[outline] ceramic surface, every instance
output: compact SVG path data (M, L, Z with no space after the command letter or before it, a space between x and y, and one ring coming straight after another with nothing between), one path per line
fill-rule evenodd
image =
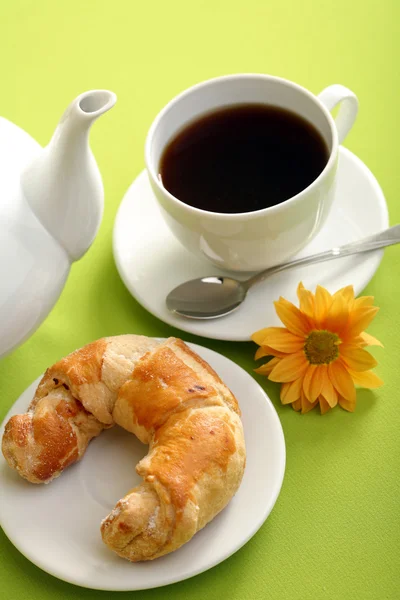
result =
M43 149L25 132L5 119L0 118L0 279L0 321L1 325L0 348L0 358L29 337L47 315L62 291L72 262L81 257L92 243L101 221L103 205L103 188L100 174L88 144L89 129L97 118L112 107L116 100L114 93L103 90L95 90L81 95L72 102L63 116L48 146Z
M152 189L160 205L163 217L172 232L181 243L198 257L207 259L218 267L236 271L262 270L277 262L283 262L296 253L316 236L327 219L335 195L338 149L355 120L358 108L357 97L349 90L337 84L327 88L317 97L303 87L284 79L266 75L240 74L213 79L197 85L184 92L171 101L159 114L154 121L147 136L145 151L146 164ZM258 211L239 214L214 213L189 206L176 198L165 189L159 177L159 164L162 153L171 138L188 123L200 115L224 106L244 103L271 104L294 112L313 124L321 134L329 150L329 160L323 171L315 181L299 194L280 204ZM336 122L329 112L337 103L340 107Z
M325 285L332 293L344 285L353 284L357 295L363 290L379 266L383 254L380 250L296 269L276 274L251 289L245 301L238 310L224 317L207 321L190 320L170 313L165 306L165 299L169 291L187 280L209 275L225 275L229 273L211 265L207 260L196 258L184 248L171 233L160 213L146 174L144 171L129 188L120 206L114 226L114 256L120 275L131 294L151 313L167 323L182 330L204 337L235 341L248 341L253 332L263 327L281 324L276 315L273 304L281 295L297 304L296 288L301 279L305 286L314 289L317 284ZM349 151L341 146L339 154L338 179L336 197L330 214L320 233L297 256L305 256L356 240L387 228L388 224L388 214L385 198L377 181L365 164Z

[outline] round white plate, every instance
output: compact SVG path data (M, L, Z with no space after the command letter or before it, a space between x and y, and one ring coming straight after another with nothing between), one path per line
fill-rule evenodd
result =
M187 280L208 275L230 274L189 253L173 236L162 217L148 181L146 172L142 172L128 190L120 206L114 225L114 256L119 273L126 286L135 299L152 314L167 323L182 330L204 337L235 341L248 341L252 333L261 328L280 324L272 303L281 296L296 302L296 286L301 280L307 288L314 289L318 283L332 292L346 285L353 284L356 294L360 293L370 280L378 267L383 254L381 250L296 269L274 275L251 289L243 305L236 311L224 317L206 321L192 320L170 313L165 306L165 298L172 289ZM388 227L388 215L386 203L383 193L375 178L363 162L348 150L341 146L339 159L337 197L324 228L296 257L304 256L319 252L365 237ZM238 278L246 278L239 274Z
M27 482L10 469L2 455L0 459L0 521L5 533L20 552L40 568L61 579L78 585L95 589L123 591L153 588L183 580L211 568L233 554L249 540L262 525L272 509L280 491L285 470L285 443L280 421L271 402L256 381L239 366L216 352L194 344L190 344L219 374L237 397L241 407L247 454L245 474L238 492L223 511L188 543L175 552L150 562L130 563L114 554L102 541L100 533L100 522L126 492L141 481L135 471L135 465L147 452L147 447L140 443L135 436L118 427L104 431L98 438L92 441L83 459L68 469L57 479L47 485L35 485ZM25 412L39 380L36 380L20 397L9 412L0 430L2 437L4 425L12 415Z

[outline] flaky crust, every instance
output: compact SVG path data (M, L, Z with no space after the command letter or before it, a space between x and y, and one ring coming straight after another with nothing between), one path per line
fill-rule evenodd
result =
M3 453L10 466L18 471L21 476L34 483L48 482L60 475L65 468L82 457L90 440L107 428L117 424L132 432L143 442L149 444L149 452L135 468L144 481L119 501L113 510L101 523L101 532L104 542L119 555L132 561L151 560L179 548L226 506L240 485L245 464L245 446L239 408L236 399L209 365L179 339L170 338L164 342L142 336L127 335L100 339L71 354L48 369L38 387L27 413L12 417L6 425L2 443Z

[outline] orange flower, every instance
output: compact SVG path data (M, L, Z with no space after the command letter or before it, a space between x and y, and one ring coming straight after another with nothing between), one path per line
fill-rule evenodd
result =
M323 287L317 286L315 296L300 283L297 290L300 308L283 298L274 303L277 314L285 327L268 327L253 334L252 339L260 346L255 355L255 360L267 356L274 356L270 361L254 370L258 373L265 375L272 381L282 383L280 397L283 404L291 404L295 410L306 413L319 403L322 415L338 404L344 409L353 412L356 404L356 393L355 384L365 388L376 388L384 383L371 369L378 363L364 347L372 345L382 345L377 339L363 331L371 322L379 309L373 306L372 296L355 298L353 287L349 286L341 289L332 295Z

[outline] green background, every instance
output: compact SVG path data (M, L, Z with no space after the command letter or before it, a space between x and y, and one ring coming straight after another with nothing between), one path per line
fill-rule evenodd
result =
M27 385L58 358L98 337L130 332L156 336L180 335L178 331L153 318L126 292L114 265L111 246L113 220L125 190L144 166L143 147L146 133L159 108L184 88L210 77L237 72L271 73L291 79L317 93L328 84L341 83L354 90L360 99L359 119L345 144L373 170L388 199L391 225L400 222L400 197L398 123L400 3L396 0L302 0L296 1L236 0L104 1L4 0L0 1L0 114L21 126L43 145L48 141L65 107L78 93L93 88L109 88L118 94L117 106L94 126L90 141L103 176L106 196L105 216L98 236L88 254L73 268L63 294L47 320L26 343L0 362L0 420ZM398 300L400 265L400 248L388 248L379 269L367 289L381 309L369 331L383 341L385 349L377 349L378 373L387 383L378 392L360 391L355 415L338 409L321 418L316 411L303 417L278 402L278 386L259 378L276 406L286 436L287 468L282 492L268 521L246 546L222 564L190 580L155 590L124 594L128 597L155 600L167 598L254 600L260 599L400 599L400 520L399 349L400 321ZM0 530L0 596L9 599L84 599L117 598L117 594L81 589L58 580L36 568L17 551ZM214 341L183 334L182 338L209 346L252 372L255 345Z

